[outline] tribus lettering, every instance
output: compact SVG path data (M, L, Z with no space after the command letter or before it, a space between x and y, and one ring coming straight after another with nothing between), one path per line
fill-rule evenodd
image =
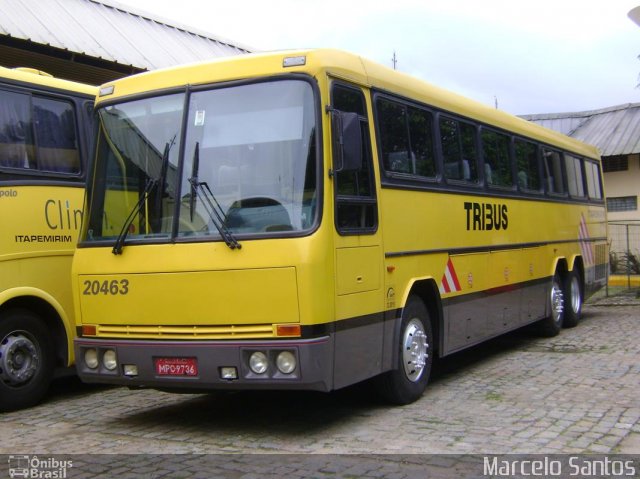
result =
M465 202L464 207L466 214L466 229L475 231L504 230L508 229L508 224L507 205L503 204L480 203L470 202Z
M60 200L56 200L50 199L46 201L44 210L46 223L51 230L76 230L79 228L82 218L82 210L71 210L71 209L68 199L64 203Z

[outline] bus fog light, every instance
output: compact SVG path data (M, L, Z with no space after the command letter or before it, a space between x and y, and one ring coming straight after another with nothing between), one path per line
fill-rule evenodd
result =
M266 372L268 368L268 360L266 355L262 352L255 352L250 355L249 363L250 369L256 374L262 374Z
M99 363L98 358L97 350L92 348L90 349L86 349L84 353L84 360L87 367L91 369L95 369L97 368Z
M238 376L236 367L222 367L220 371L221 380L222 379L229 380L233 380L238 378Z
M139 376L138 375L138 370L137 365L130 364L127 364L123 365L123 372L124 376L131 377Z
M288 351L284 351L279 353L276 360L276 363L279 371L284 374L291 374L296 368L296 359L294 354Z
M117 363L116 352L113 350L106 350L103 356L103 360L104 366L107 370L112 371L117 367Z

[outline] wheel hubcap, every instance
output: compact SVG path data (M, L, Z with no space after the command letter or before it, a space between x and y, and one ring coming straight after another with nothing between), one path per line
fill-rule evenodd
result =
M16 386L21 385L29 381L35 374L40 361L37 347L32 340L20 332L13 332L6 336L0 344L0 379L6 383Z
M406 376L410 381L415 382L419 380L423 373L429 357L428 350L429 346L427 336L420 321L416 319L412 319L405 329L403 340L403 363Z
M558 281L554 280L552 285L551 292L551 309L552 315L554 322L558 324L562 322L564 307L564 296L560 285Z

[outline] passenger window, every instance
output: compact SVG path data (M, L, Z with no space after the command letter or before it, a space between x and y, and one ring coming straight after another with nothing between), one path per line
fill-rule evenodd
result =
M436 171L433 142L433 131L432 116L430 112L415 108L409 107L409 131L411 143L411 150L415 163L412 165L414 170L413 173L418 176L427 177L436 177Z
M37 97L33 96L34 125L37 147L37 156L38 169L42 171L76 174L80 172L80 161L76 137L75 118L73 107L71 103L63 101Z
M35 156L31 115L30 97L29 95L0 90L0 102L2 106L0 110L0 167L17 168L33 168L35 164Z
M549 193L558 195L565 194L564 182L563 181L562 156L560 152L544 148L543 149L543 158L544 176L546 191Z
M407 126L406 109L403 105L383 99L380 99L376 102L379 124L381 148L384 167L387 172L400 173L413 173Z
M476 140L476 128L469 124L443 116L439 120L440 132L440 138L443 155L444 165L444 175L446 179L462 181L473 183L478 183Z
M389 173L401 173L423 177L435 177L436 172L433 143L432 126L432 118L430 112L391 101L381 97L376 103L379 124L381 153L385 171Z
M487 129L483 129L481 135L483 156L484 160L484 171L485 183L490 186L507 187L513 186L513 181L509 149L509 136Z
M0 166L4 167L46 172L76 174L80 172L80 158L78 148L75 117L73 104L67 101L4 91L0 91L0 101L4 107L0 111Z
M584 178L582 166L582 162L579 158L566 154L565 155L565 164L566 168L568 189L570 196L574 197L585 198L584 183Z
M537 191L541 191L541 184L538 163L538 148L536 144L518 139L516 139L514 145L516 168L516 178L518 187L522 190Z
M597 163L590 161L586 161L585 165L587 180L587 189L589 198L594 199L602 199L602 194L600 176L600 170Z

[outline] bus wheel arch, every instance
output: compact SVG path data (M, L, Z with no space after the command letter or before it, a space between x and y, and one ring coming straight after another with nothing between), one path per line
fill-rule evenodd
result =
M415 281L412 285L406 297L404 307L411 296L416 296L420 298L427 309L432 325L432 329L434 340L434 353L440 353L441 333L443 325L443 315L442 304L438 287L434 279L430 278Z
M565 257L558 257L556 259L552 269L552 274L557 274L561 277L565 276L568 270L568 266L567 261Z
M421 397L428 383L438 343L434 331L438 330L439 304L439 299L433 296L438 294L431 285L432 281L426 280L413 285L403 305L401 317L397 322L394 334L393 347L393 368L375 379L375 385L379 393L384 399L393 404L402 405L412 403Z
M55 367L55 351L50 333L44 321L36 314L30 310L18 307L3 308L0 314L0 410L7 411L33 406L39 402L45 395L53 378Z

